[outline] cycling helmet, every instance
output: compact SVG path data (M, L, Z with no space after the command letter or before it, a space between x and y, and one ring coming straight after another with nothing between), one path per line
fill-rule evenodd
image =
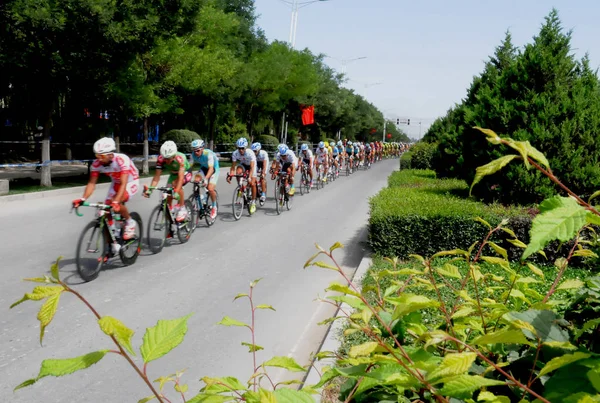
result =
M205 142L201 139L195 139L197 140L193 140L191 144L192 149L197 150L195 149L200 149L205 147Z
M251 148L253 151L257 151L261 150L261 144L260 142L256 142L252 144Z
M328 144L332 147L336 146L335 145L335 142L331 142Z
M351 146L354 144L350 141L349 140L347 144L350 146Z
M279 144L278 149L279 154L281 155L286 154L289 149L287 145L283 144Z
M343 144L341 140L337 142L337 146L339 147L344 145Z
M323 148L325 147L325 143L322 141L318 143L318 148Z
M176 144L172 141L167 141L165 142L164 142L160 149L160 153L163 158L167 158L167 159L171 158L175 156L177 152L177 148Z
M246 148L248 145L248 141L246 138L242 137L237 140L236 145L239 148Z
M304 143L301 146L301 150L303 151L308 150L308 144Z
M111 138L105 137L98 140L94 143L93 148L95 154L105 154L112 153L116 151L116 146L115 141Z

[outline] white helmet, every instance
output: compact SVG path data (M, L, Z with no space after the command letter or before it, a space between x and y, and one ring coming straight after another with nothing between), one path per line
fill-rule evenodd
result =
M172 141L165 141L161 147L160 149L160 153L163 158L171 158L175 156L177 152L177 148L176 144Z
M116 146L115 142L112 138L106 137L105 137L98 140L94 143L93 148L95 154L105 154L112 153L116 151Z

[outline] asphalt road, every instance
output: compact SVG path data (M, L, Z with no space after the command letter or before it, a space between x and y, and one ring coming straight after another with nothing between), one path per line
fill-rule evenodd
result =
M342 177L324 189L302 196L297 191L293 208L277 216L272 198L250 218L246 213L238 223L233 220L230 204L234 186L226 183L223 170L218 185L221 207L217 221L212 228L199 228L186 245L174 241L155 256L144 250L135 265L126 268L116 264L105 270L93 282L81 283L74 266L74 252L77 239L85 224L93 218L91 209L84 209L85 216L81 218L69 213L70 203L78 194L0 204L0 254L2 263L0 285L0 400L14 403L29 402L134 402L150 393L123 358L110 354L89 369L61 378L46 377L34 385L13 393L12 389L23 381L37 376L42 359L74 357L102 349L114 348L111 341L100 331L88 309L71 295L63 295L54 321L47 329L43 348L39 343L39 323L36 318L40 303L28 301L9 311L9 306L36 285L19 280L48 273L50 265L59 255L64 256L60 269L62 278L82 293L101 314L117 317L135 331L133 346L138 352L146 328L155 325L158 319L173 319L192 313L185 341L167 356L148 364L151 380L187 368L183 380L189 384L191 397L199 390L201 376L235 376L244 381L252 374L252 357L240 343L251 341L247 329L215 325L226 315L246 322L250 320L250 311L246 300L231 301L237 293L246 292L252 279L263 278L255 290L255 302L273 305L277 311L258 311L256 343L266 348L257 355L260 361L276 355L291 355L303 365L308 364L310 353L317 351L327 328L316 324L334 313L331 306L314 301L333 280L341 280L336 272L314 268L303 270L303 264L315 251L314 242L326 247L340 240L346 247L337 253L344 270L351 274L359 264L365 250L369 198L386 185L388 175L398 167L398 159L377 163L369 170ZM138 196L129 203L130 209L139 212L146 222L158 199L154 194L150 201ZM102 200L106 193L106 185L100 185L92 199ZM281 372L273 371L273 378L284 379ZM169 385L169 396L175 397Z

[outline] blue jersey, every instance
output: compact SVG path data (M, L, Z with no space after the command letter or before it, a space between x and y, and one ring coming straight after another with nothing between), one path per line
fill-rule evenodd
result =
M332 147L332 154L333 156L337 156L339 154L339 150L338 150L337 146L333 146L335 147Z
M219 171L219 161L217 156L212 150L204 149L202 155L198 156L194 153L192 153L194 163L198 163L201 169L206 173L210 167L213 167L215 171Z
M349 154L352 154L354 150L355 149L351 146L347 146L346 148L346 152Z

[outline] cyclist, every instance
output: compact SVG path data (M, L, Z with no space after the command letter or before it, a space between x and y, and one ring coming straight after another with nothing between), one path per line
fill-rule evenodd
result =
M247 138L241 137L236 141L237 150L232 153L232 165L230 169L230 172L227 178L227 182L231 184L231 175L235 174L240 175L247 171L248 182L251 186L252 194L252 200L250 204L250 214L253 214L256 210L257 182L256 184L257 164L256 155L252 152L247 152L248 142Z
M212 204L210 212L210 218L214 220L217 214L217 200L216 187L218 180L220 171L218 158L212 150L206 149L204 140L200 139L196 139L190 144L193 150L192 157L193 164L198 163L200 167L199 170L194 179L195 182L199 182L201 178L201 172L204 177L204 182L211 200Z
M339 173L338 171L339 167L338 163L339 155L339 150L335 142L330 142L329 147L330 145L331 155L331 162L332 166L336 168L334 172L336 176L337 177Z
M324 182L326 182L328 169L328 161L329 159L328 152L323 141L318 143L318 147L315 151L315 163L314 161L315 169L319 164L323 164L323 173L322 177Z
M306 164L309 178L310 176L310 187L313 188L313 171L314 159L312 151L309 148L308 144L303 143L298 157L298 165L297 170L301 169L302 165Z
M167 182L167 186L172 187L174 191L179 197L176 205L173 209L173 212L176 216L176 222L183 222L187 217L187 210L184 205L185 201L184 196L184 191L183 187L190 182L192 175L189 171L190 164L186 155L182 152L178 152L175 142L171 141L166 141L161 145L160 154L157 160L155 174L149 187L155 187L158 183L163 170L167 169L170 173ZM152 190L145 186L143 195L148 198L151 194ZM173 197L169 196L167 205L171 206Z
M279 171L286 171L288 175L286 186L286 190L290 196L293 196L295 192L294 179L296 172L296 166L298 162L295 153L284 144L279 144L277 152L270 171L273 175L272 180Z
M354 167L353 164L354 149L353 145L351 141L347 141L345 151L346 160L346 164L348 164L350 168L350 173L352 173Z
M360 148L360 143L358 142L354 142L353 144L355 160L355 167L357 170L360 164L361 157Z
M93 194L99 175L103 173L111 177L111 185L105 200L105 204L111 205L114 212L120 212L125 221L123 235L123 239L128 240L135 236L136 223L131 217L127 207L124 205L139 191L139 173L137 168L130 158L126 154L116 153L116 144L112 138L105 137L98 140L94 143L93 148L96 158L91 166L91 172L89 180L82 197L72 202L73 207L78 207L88 198ZM114 254L119 251L114 249L120 246L116 244L112 246Z
M260 142L256 142L252 144L251 148L254 153L256 157L257 163L257 174L261 179L261 189L260 202L262 206L266 200L267 184L266 177L266 173L268 169L269 158L267 151L263 150Z

